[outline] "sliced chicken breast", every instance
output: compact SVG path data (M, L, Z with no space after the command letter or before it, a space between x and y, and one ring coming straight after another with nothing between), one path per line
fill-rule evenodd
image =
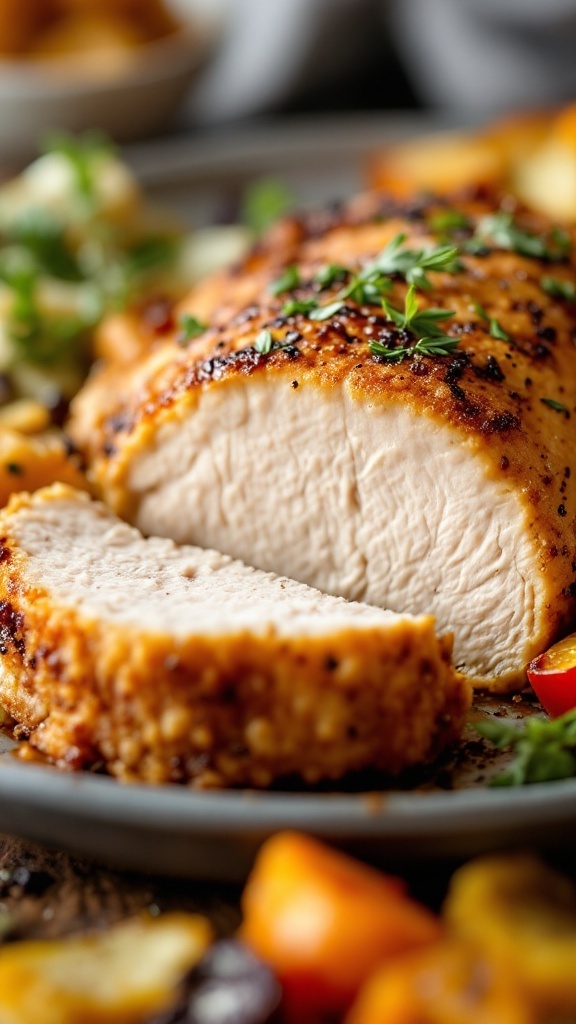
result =
M103 765L122 780L192 781L197 785L268 785L276 778L295 774L309 782L339 777L352 770L370 766L392 773L430 759L461 732L470 700L469 687L450 665L451 638L437 638L432 618L411 618L324 595L297 582L253 569L217 552L177 546L167 539L146 539L88 496L59 484L31 495L16 495L0 514L0 702L35 748L63 767L76 768Z
M542 218L481 198L456 206L422 203L400 213L378 195L357 200L342 210L287 223L241 265L195 289L179 311L181 329L129 369L109 363L77 398L71 428L108 503L145 533L215 547L265 570L279 572L330 593L411 614L433 613L441 630L454 631L456 663L479 685L505 691L525 685L525 665L571 621L576 593L576 499L572 469L576 432L576 281L570 237ZM352 287L377 258L387 269L376 293ZM447 269L426 269L426 256L453 242L460 251ZM424 267L408 297L408 266L415 250L423 253ZM449 339L439 351L426 335L439 326ZM199 338L192 315L212 325ZM417 320L432 307L432 319Z

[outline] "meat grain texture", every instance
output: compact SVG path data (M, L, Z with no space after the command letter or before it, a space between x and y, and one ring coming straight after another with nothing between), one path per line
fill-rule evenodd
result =
M0 702L35 748L64 768L103 767L122 780L193 782L198 786L239 785L267 786L278 777L296 775L308 782L339 777L352 770L371 767L393 773L428 760L461 733L470 700L469 686L451 665L451 637L437 638L431 617L409 618L322 594L291 580L256 570L214 551L178 546L166 539L146 538L87 496L60 484L31 495L16 495L0 514Z
M459 343L449 356L412 355L396 363L369 350L374 339L389 347L409 344L380 307L349 298L334 315L316 322L303 312L282 312L287 299L333 302L342 288L342 279L323 290L315 275L330 263L357 271L402 232L406 247L425 248L443 240L433 226L445 206L421 203L400 211L381 196L367 196L337 210L284 222L239 265L195 288L177 311L203 320L210 328L189 342L180 328L154 345L129 369L112 361L95 375L75 402L71 432L91 463L93 478L109 504L144 532L222 550L264 570L279 572L327 592L402 612L434 614L439 631L454 631L456 662L478 685L505 692L525 685L525 665L570 624L576 592L576 498L572 464L576 435L575 305L542 285L551 274L569 293L576 283L574 258L545 218L513 209L514 226L537 243L510 246L497 231L469 252L486 215L509 212L511 206L478 196L457 208L464 224L450 235L462 249L458 273L429 272L430 289L417 292L421 308L440 307L454 315L442 326ZM273 295L269 285L294 263L300 282L287 294ZM388 301L402 310L408 284L395 274ZM256 349L261 330L269 330L277 347L263 354ZM537 256L539 240L550 248Z

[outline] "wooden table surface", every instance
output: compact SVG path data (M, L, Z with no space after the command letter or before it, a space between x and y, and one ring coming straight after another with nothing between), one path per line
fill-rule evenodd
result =
M233 884L147 876L112 870L71 856L62 851L0 835L0 939L50 939L98 929L146 910L155 914L176 910L205 914L212 921L216 934L221 937L233 934L240 921L241 887ZM455 864L431 863L413 868L405 877L412 894L436 910L440 909ZM566 849L545 858L549 864L576 880L576 863L573 850Z
M0 835L0 935L16 939L43 939L63 936L103 927L147 909L155 913L178 909L206 914L213 922L217 934L226 935L234 932L240 919L239 903L240 888L232 885L154 878L112 871L69 856L63 852Z

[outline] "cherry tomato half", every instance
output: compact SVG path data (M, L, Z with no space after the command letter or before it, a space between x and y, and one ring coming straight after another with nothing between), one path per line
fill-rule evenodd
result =
M572 634L556 644L529 664L527 671L528 678L536 694L544 707L552 717L557 717L576 707L576 634Z

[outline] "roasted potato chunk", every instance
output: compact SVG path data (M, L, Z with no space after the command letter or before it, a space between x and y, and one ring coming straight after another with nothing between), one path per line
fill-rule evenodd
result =
M87 937L48 942L26 942L4 947L0 952L0 1019L3 1024L104 1024L140 1024L145 1018L168 1006L174 997L180 980L202 957L211 939L211 930L207 921L200 917L176 913L158 919L140 918L118 925L106 932Z
M509 975L516 977L538 1006L551 1010L576 1013L576 888L569 880L549 869L532 856L521 856L480 858L461 868L453 877L445 907L446 918L455 936L472 942L502 965Z
M463 944L440 944L425 951L407 956L381 969L369 980L346 1019L345 1024L464 1024L533 1024L535 1017L519 986L495 959L477 953Z

